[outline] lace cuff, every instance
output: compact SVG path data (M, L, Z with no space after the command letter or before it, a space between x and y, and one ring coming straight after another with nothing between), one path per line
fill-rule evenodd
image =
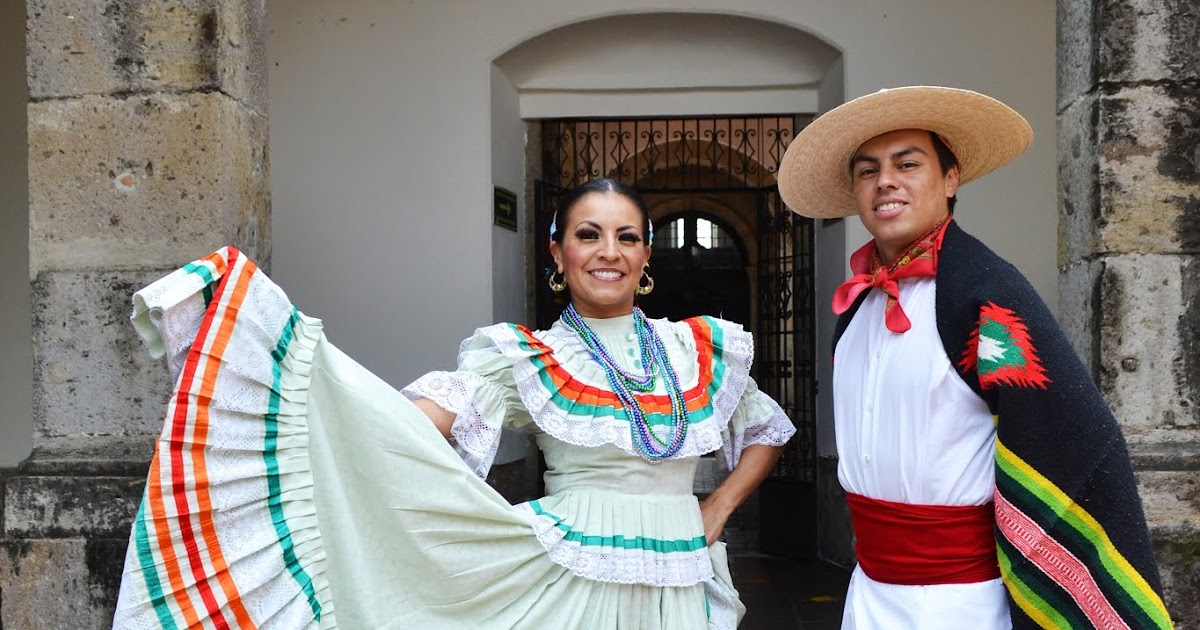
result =
M740 459L740 455L747 447L757 444L773 446L783 446L796 432L795 427L780 406L766 394L756 391L751 394L752 400L744 400L727 429L724 438L721 453L728 469L733 470Z
M479 375L460 372L431 372L421 377L403 389L402 393L411 400L419 398L427 398L449 412L456 414L451 430L454 449L477 476L485 480L497 454L500 438L504 411L494 408L489 414L486 407L479 403L480 393L487 385Z

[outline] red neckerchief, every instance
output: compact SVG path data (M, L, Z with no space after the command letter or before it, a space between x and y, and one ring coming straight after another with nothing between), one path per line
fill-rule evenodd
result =
M897 333L903 333L911 328L911 322L904 313L899 301L899 286L897 281L904 278L934 276L937 268L937 256L945 231L952 217L947 217L932 230L914 242L890 267L885 265L879 257L875 241L871 241L855 252L850 259L850 266L855 275L836 289L833 300L833 312L840 315L850 309L862 292L870 288L878 288L887 295L885 310L885 322L888 329Z

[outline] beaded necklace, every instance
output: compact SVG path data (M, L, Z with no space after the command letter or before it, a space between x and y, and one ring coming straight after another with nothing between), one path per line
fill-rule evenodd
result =
M643 459L653 462L668 458L679 452L686 438L688 419L683 394L660 337L647 322L644 313L637 307L633 308L634 325L645 370L645 375L632 374L620 367L606 349L595 332L569 303L561 317L562 321L582 339L593 357L603 367L612 390L629 416L632 441ZM672 428L669 440L664 440L649 427L643 409L634 392L647 393L653 391L656 377L664 374L668 396L671 402Z

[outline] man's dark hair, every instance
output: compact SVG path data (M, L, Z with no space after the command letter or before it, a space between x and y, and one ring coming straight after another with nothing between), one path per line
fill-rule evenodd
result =
M938 160L943 176L952 168L958 165L958 161L955 155L936 133L930 131L933 147L937 155ZM955 195L948 198L949 213L953 214L957 199Z

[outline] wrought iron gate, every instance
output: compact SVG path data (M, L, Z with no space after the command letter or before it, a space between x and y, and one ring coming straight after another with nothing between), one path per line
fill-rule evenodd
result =
M760 528L760 550L765 553L803 558L816 556L817 532L817 468L815 444L816 408L814 261L814 222L786 209L776 187L764 190L760 198L758 228L759 255L757 352L755 362L759 387L777 401L795 425L797 430L771 475L759 489L763 516Z
M807 483L816 483L815 444L815 317L813 293L813 221L787 210L775 186L764 190L760 199L758 223L758 325L755 332L757 345L755 363L759 388L778 402L796 426L797 431L773 473L772 477Z
M615 179L636 188L642 193L672 191L757 190L774 185L776 171L796 126L795 116L777 116L604 119L558 119L543 121L543 180L566 189L600 177Z

